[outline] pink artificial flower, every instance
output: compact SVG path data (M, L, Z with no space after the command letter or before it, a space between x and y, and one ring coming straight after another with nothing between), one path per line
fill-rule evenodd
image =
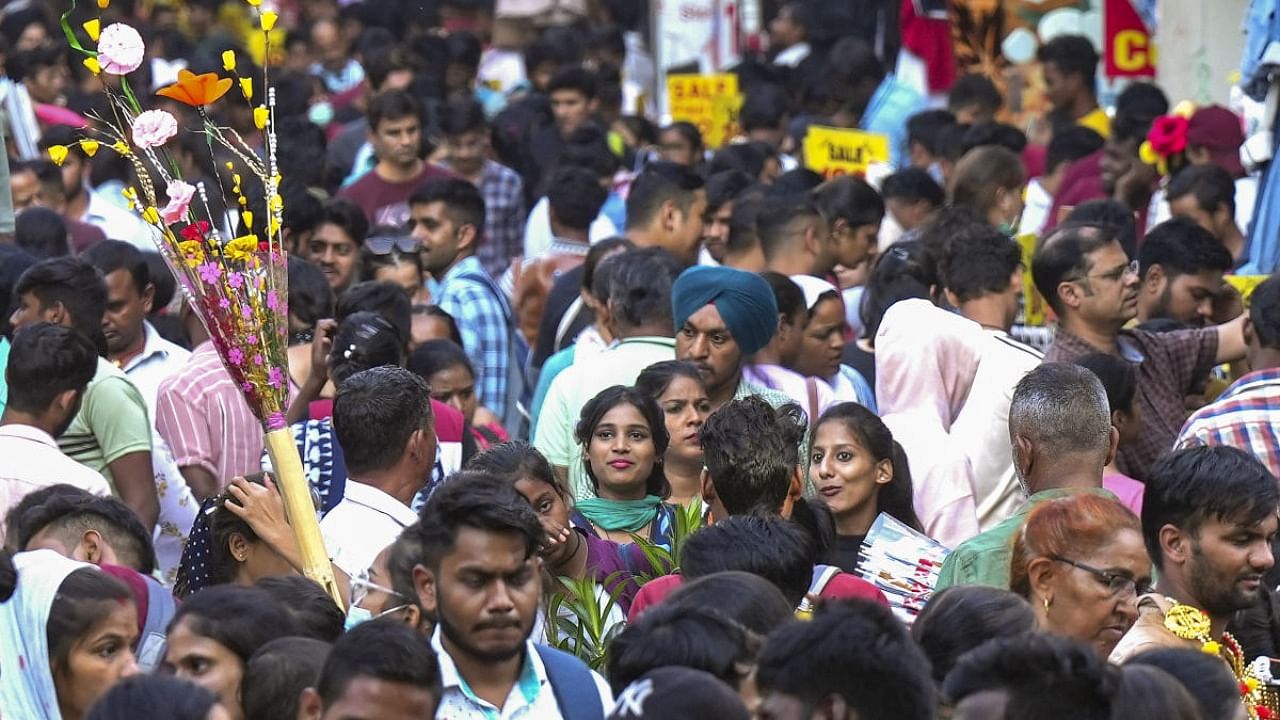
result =
M244 353L238 348L233 348L228 353L228 360L234 365L238 366L242 364L244 359Z
M143 40L137 30L126 24L114 23L102 30L99 38L98 49L98 59L102 72L114 75L124 75L139 69L144 59L145 48Z
M146 149L160 147L177 134L178 130L177 120L169 112L162 110L150 110L140 113L132 122L132 133L134 144L141 148Z
M166 192L169 200L167 205L161 210L161 214L166 224L172 224L180 221L186 216L188 208L196 189L193 185L179 180L174 180L167 185Z
M268 377L268 381L271 386L279 388L283 386L283 372L278 368L274 367L269 370Z
M199 265L197 268L201 278L206 284L212 284L216 283L221 275L221 268L215 263L209 262Z

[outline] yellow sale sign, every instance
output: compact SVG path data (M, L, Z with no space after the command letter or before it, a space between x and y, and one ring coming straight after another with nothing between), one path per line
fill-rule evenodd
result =
M714 75L678 74L670 75L667 79L668 103L673 121L687 121L697 126L702 135L705 146L712 149L718 148L738 133L738 116L743 100L738 88L737 75L732 73L712 74Z
M819 126L810 126L804 140L803 147L805 167L827 177L843 175L864 175L870 164L890 161L890 145L888 136L858 130Z

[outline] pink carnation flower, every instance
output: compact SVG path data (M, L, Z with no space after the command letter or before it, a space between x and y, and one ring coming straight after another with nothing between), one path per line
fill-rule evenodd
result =
M98 60L103 72L114 75L125 75L138 69L143 62L145 50L143 40L137 30L126 24L114 23L102 30L99 38L98 51Z
M167 185L166 192L168 199L168 204L161 210L161 214L166 224L172 224L180 221L186 216L188 208L196 190L194 186L180 180L174 180Z
M149 110L139 114L132 123L132 133L134 144L143 149L155 148L163 145L177 134L178 130L177 122L173 115L163 110Z

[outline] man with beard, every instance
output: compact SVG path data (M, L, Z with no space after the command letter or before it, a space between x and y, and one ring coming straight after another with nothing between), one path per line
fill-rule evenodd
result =
M1232 613L1252 607L1259 599L1264 573L1274 565L1271 544L1277 534L1280 493L1274 476L1255 458L1242 450L1226 447L1197 447L1177 452L1156 463L1147 481L1142 516L1144 541L1159 574L1156 592L1139 598L1139 618L1111 654L1111 663L1122 663L1147 650L1163 646L1213 650L1207 643L1220 641ZM1224 657L1236 651L1233 642L1222 642L1219 651Z
M1130 261L1112 229L1101 226L1076 224L1058 227L1044 241L1031 262L1036 287L1059 318L1059 328L1045 358L1046 362L1074 362L1088 353L1103 352L1135 362L1142 431L1137 440L1122 447L1117 462L1122 473L1144 481L1153 463L1172 446L1187 416L1184 397L1202 392L1212 366L1244 358L1246 346L1243 328L1244 316L1214 327L1159 333L1124 329L1137 316L1140 280L1138 261Z
M1189 218L1179 217L1162 223L1149 232L1140 248L1138 256L1141 280L1138 299L1137 318L1140 323L1158 319L1168 319L1192 326L1203 326L1211 321L1214 310L1214 299L1221 290L1223 274L1232 268L1233 260L1226 248L1207 230Z
M542 595L542 562L537 551L548 540L536 513L509 482L487 474L467 472L455 477L434 493L422 511L416 530L422 544L422 556L413 573L420 605L438 621L431 643L439 661L443 689L436 717L529 717L544 720L602 720L612 710L613 698L607 683L573 656L535 643L531 638Z

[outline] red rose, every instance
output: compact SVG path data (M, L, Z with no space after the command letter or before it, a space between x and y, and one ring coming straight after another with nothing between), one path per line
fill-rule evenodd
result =
M1183 152L1186 147L1189 122L1186 118L1180 116L1166 115L1157 118L1153 123L1147 137L1154 151L1161 156L1167 158L1172 155Z

